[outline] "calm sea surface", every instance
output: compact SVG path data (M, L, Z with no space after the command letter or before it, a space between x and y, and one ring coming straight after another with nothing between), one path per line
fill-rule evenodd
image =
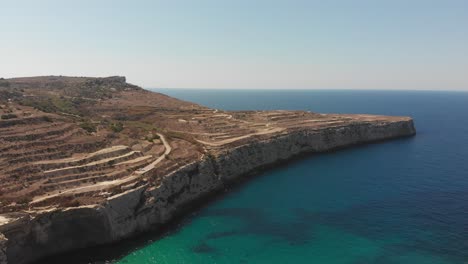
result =
M287 109L298 109L329 113L366 113L392 115L408 115L414 117L418 134L414 137L343 150L333 153L310 156L269 171L230 191L226 195L183 220L179 226L161 236L151 234L109 247L86 251L62 257L68 263L101 263L112 260L120 264L134 264L155 263L161 264L258 263L272 264L279 263L357 264L368 263L468 263L468 93L458 92L359 91L298 91L182 90L158 89L158 91L183 99L226 110Z

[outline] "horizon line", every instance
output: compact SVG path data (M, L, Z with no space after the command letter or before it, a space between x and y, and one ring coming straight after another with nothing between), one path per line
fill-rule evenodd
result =
M468 88L466 89L426 89L422 88L422 89L413 88L409 89L403 88L396 88L392 89L386 88L252 88L211 88L189 87L146 87L140 86L144 89L149 90L159 89L180 90L243 90L247 91L251 90L264 90L287 91L321 91L409 91L407 92L416 91L423 91L446 92L468 92Z
M468 87L464 88L450 88L446 89L442 88L438 89L416 88L296 88L286 88L288 87L280 88L256 87L241 88L243 87L213 87L209 88L201 87L155 87L145 86L141 85L136 82L129 81L127 76L118 74L102 76L76 75L63 75L51 74L49 75L36 75L26 76L4 77L0 78L5 80L12 79L30 78L45 77L56 77L79 78L99 78L120 77L124 77L127 83L135 85L147 90L152 89L167 89L204 90L287 90L300 90L304 91L311 90L348 91L352 90L359 91L429 91L464 92L468 92Z

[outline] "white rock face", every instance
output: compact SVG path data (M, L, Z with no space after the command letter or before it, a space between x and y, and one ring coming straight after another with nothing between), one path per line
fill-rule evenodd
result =
M0 264L5 264L7 263L6 248L7 239L5 238L3 234L0 234Z
M187 206L203 197L224 187L226 183L239 179L255 170L302 153L311 152L321 152L352 145L405 136L414 135L415 131L412 120L398 122L351 125L341 128L334 128L318 131L309 130L295 131L264 140L249 143L229 150L213 158L208 157L202 160L182 167L177 171L165 176L160 187L142 186L110 198L106 204L60 210L44 213L32 219L25 217L0 227L0 231L8 240L0 235L0 264L4 263L15 264L29 263L41 257L65 251L118 241L137 233L154 228L169 221L177 214L187 210Z

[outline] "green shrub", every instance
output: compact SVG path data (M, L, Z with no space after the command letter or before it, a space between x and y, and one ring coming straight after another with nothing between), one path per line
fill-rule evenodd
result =
M117 113L119 114L116 114L113 118L120 121L129 121L130 119L128 115L121 113Z
M82 123L81 122L80 127L85 130L89 133L92 133L97 131L97 129L96 125L90 122L90 121L86 121Z
M112 123L110 127L112 131L117 133L121 132L124 128L123 124L120 122L116 123Z
M160 136L156 134L151 134L153 135L149 135L145 137L146 140L152 143L153 143L155 139L160 139Z
M43 116L42 119L46 122L53 122L52 118L51 118L48 116Z
M7 80L6 82L3 78L1 79L0 80L0 87L6 87L6 88L10 87L10 84Z
M212 152L208 152L207 155L208 158L214 161L215 159L216 161L216 157Z
M17 118L17 116L18 115L14 114L8 113L10 114L5 114L1 115L1 119L5 120L10 119Z
M63 97L55 96L50 97L26 97L18 99L20 104L33 107L44 112L53 113L63 113L77 115L82 115L81 111L81 107L85 102L84 100L77 98L73 98L71 99Z
M17 203L20 204L27 204L31 202L32 201L32 197L27 196L23 196L23 197L18 198Z

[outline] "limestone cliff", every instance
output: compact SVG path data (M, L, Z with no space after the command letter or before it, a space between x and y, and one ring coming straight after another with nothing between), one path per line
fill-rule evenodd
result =
M156 187L146 183L109 198L103 204L64 209L57 209L39 213L34 216L18 213L9 216L0 227L0 263L18 264L29 263L42 257L61 252L117 241L165 223L187 208L186 206L209 194L216 192L230 182L239 179L255 170L302 153L327 151L353 145L413 135L415 131L412 120L408 118L395 122L350 124L346 126L317 130L306 129L289 131L264 139L254 141L221 151L215 155L206 155L198 161L190 163L163 177Z
M0 263L7 263L6 249L6 245L7 241L5 237L1 234L0 235Z

